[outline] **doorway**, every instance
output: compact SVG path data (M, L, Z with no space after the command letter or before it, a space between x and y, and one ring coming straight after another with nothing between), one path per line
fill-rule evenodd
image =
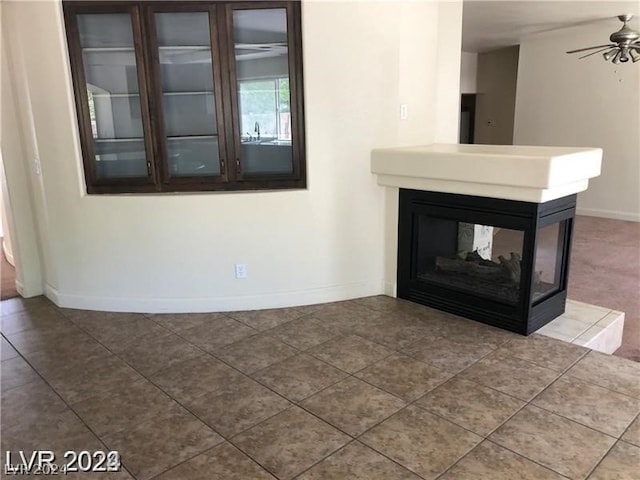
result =
M476 94L461 94L461 113L460 118L459 141L460 144L474 144L475 115L476 101Z
M0 189L0 209L1 213L0 234L0 300L5 300L19 296L16 286L16 272L13 251L13 246L8 219L8 209L6 191L6 184L4 176L4 165L0 165L2 178Z

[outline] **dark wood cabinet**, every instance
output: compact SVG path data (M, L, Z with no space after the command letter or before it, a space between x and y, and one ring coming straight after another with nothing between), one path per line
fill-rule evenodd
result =
M63 3L87 189L88 193L121 193L304 188L306 183L300 4L296 2L108 2L66 1Z

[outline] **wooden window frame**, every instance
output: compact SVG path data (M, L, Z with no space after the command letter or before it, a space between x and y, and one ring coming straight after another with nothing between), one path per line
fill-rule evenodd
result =
M63 0L63 8L86 185L87 194L150 193L298 189L306 188L306 173L302 53L301 4L296 1L182 1L178 2L154 1L111 1ZM209 12L210 34L217 130L220 153L220 175L182 177L170 176L164 125L163 105L157 35L153 18L155 12L197 12ZM97 175L90 115L79 33L76 15L88 13L129 13L132 25L139 87L140 101L148 173L147 177L98 179ZM233 11L244 9L269 9L286 8L291 122L292 173L286 174L255 174L243 173L239 156L241 139L233 31Z

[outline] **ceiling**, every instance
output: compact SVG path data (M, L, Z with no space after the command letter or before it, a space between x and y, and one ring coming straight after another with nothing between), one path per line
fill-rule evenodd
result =
M636 16L629 25L636 30L640 29L640 0L632 1L600 1L578 0L548 1L513 1L509 0L488 1L464 0L463 19L462 50L466 52L483 52L520 43L520 38L530 34L563 28L579 24L601 21L608 21L611 25L611 32L619 29L622 25L615 17L621 14L630 13Z

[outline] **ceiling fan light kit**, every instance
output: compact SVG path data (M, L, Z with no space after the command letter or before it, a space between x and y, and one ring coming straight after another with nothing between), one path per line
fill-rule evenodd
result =
M640 33L630 28L627 24L634 16L630 14L618 15L618 18L623 24L621 29L611 34L609 39L613 43L574 50L565 53L570 54L592 50L596 50L578 58L580 59L585 58L603 52L603 58L607 61L612 61L613 64L626 63L631 59L634 63L640 61Z

